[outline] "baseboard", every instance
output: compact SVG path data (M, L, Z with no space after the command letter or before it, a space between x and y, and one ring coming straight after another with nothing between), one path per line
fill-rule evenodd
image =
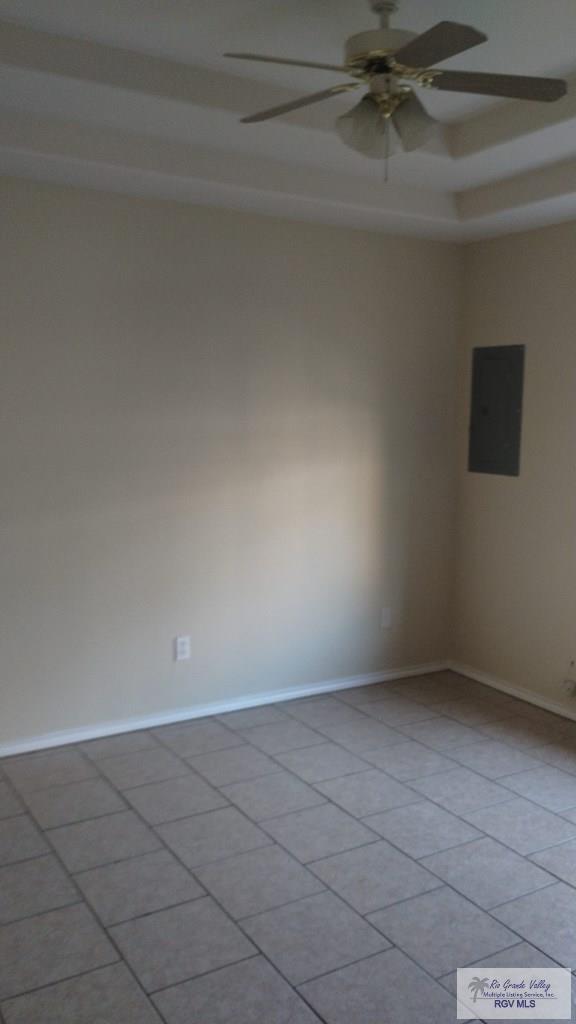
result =
M107 737L123 733L158 727L238 710L341 690L445 670L450 665L443 661L359 675L355 677L343 678L307 685L255 694L249 696L160 713L138 718L132 718L30 737L10 743L0 743L0 758Z
M450 662L447 667L453 671L512 696L563 717L576 721L576 709L572 711L563 705L547 699L527 689L513 685L490 674L458 662Z

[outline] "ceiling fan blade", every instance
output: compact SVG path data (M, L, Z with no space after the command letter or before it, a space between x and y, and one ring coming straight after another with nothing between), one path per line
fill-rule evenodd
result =
M341 72L345 73L347 69L343 66L289 59L272 57L246 53L226 53L222 56L229 58L293 66Z
M340 93L359 87L361 83L346 83L348 84L338 85L314 94L310 94L297 100L286 103L246 117L242 119L242 123L254 123L264 121L285 114L303 107L317 103L330 98Z
M486 41L488 37L483 33L470 26L444 20L421 35L409 42L394 54L394 59L397 63L410 67L428 68L440 62L470 49Z
M412 92L399 106L392 117L393 123L405 151L410 152L423 146L437 130L438 122L430 116L416 94Z
M485 73L475 72L441 71L431 84L435 89L505 97L513 99L521 99L545 102L553 102L563 97L567 91L567 83L560 79Z
M376 101L369 93L350 111L337 119L336 130L342 141L351 148L368 157L383 160L393 152L393 140L392 133L388 131L388 143L386 139L386 130L387 126Z

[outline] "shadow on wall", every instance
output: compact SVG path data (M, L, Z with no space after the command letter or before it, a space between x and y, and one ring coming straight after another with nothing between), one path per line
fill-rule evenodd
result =
M453 474L452 429L455 252L452 247L204 210L11 182L5 238L10 250L6 331L6 413L10 426L0 441L9 486L2 498L3 560L2 677L8 680L1 727L7 739L222 700L445 658ZM171 662L172 640L178 632L192 635L192 660L176 666ZM381 631L381 607L393 608L393 629Z

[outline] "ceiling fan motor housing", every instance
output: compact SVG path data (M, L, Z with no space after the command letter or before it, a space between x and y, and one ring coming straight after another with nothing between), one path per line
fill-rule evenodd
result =
M384 58L389 54L393 54L410 41L416 37L417 33L405 30L385 28L356 34L348 39L345 46L345 60L346 66L357 67L361 68L380 58Z

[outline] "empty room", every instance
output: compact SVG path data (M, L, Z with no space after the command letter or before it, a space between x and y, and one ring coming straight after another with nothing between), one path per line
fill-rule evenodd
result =
M0 0L0 1024L451 1024L460 1021L576 1021L576 586L576 2L564 0Z

